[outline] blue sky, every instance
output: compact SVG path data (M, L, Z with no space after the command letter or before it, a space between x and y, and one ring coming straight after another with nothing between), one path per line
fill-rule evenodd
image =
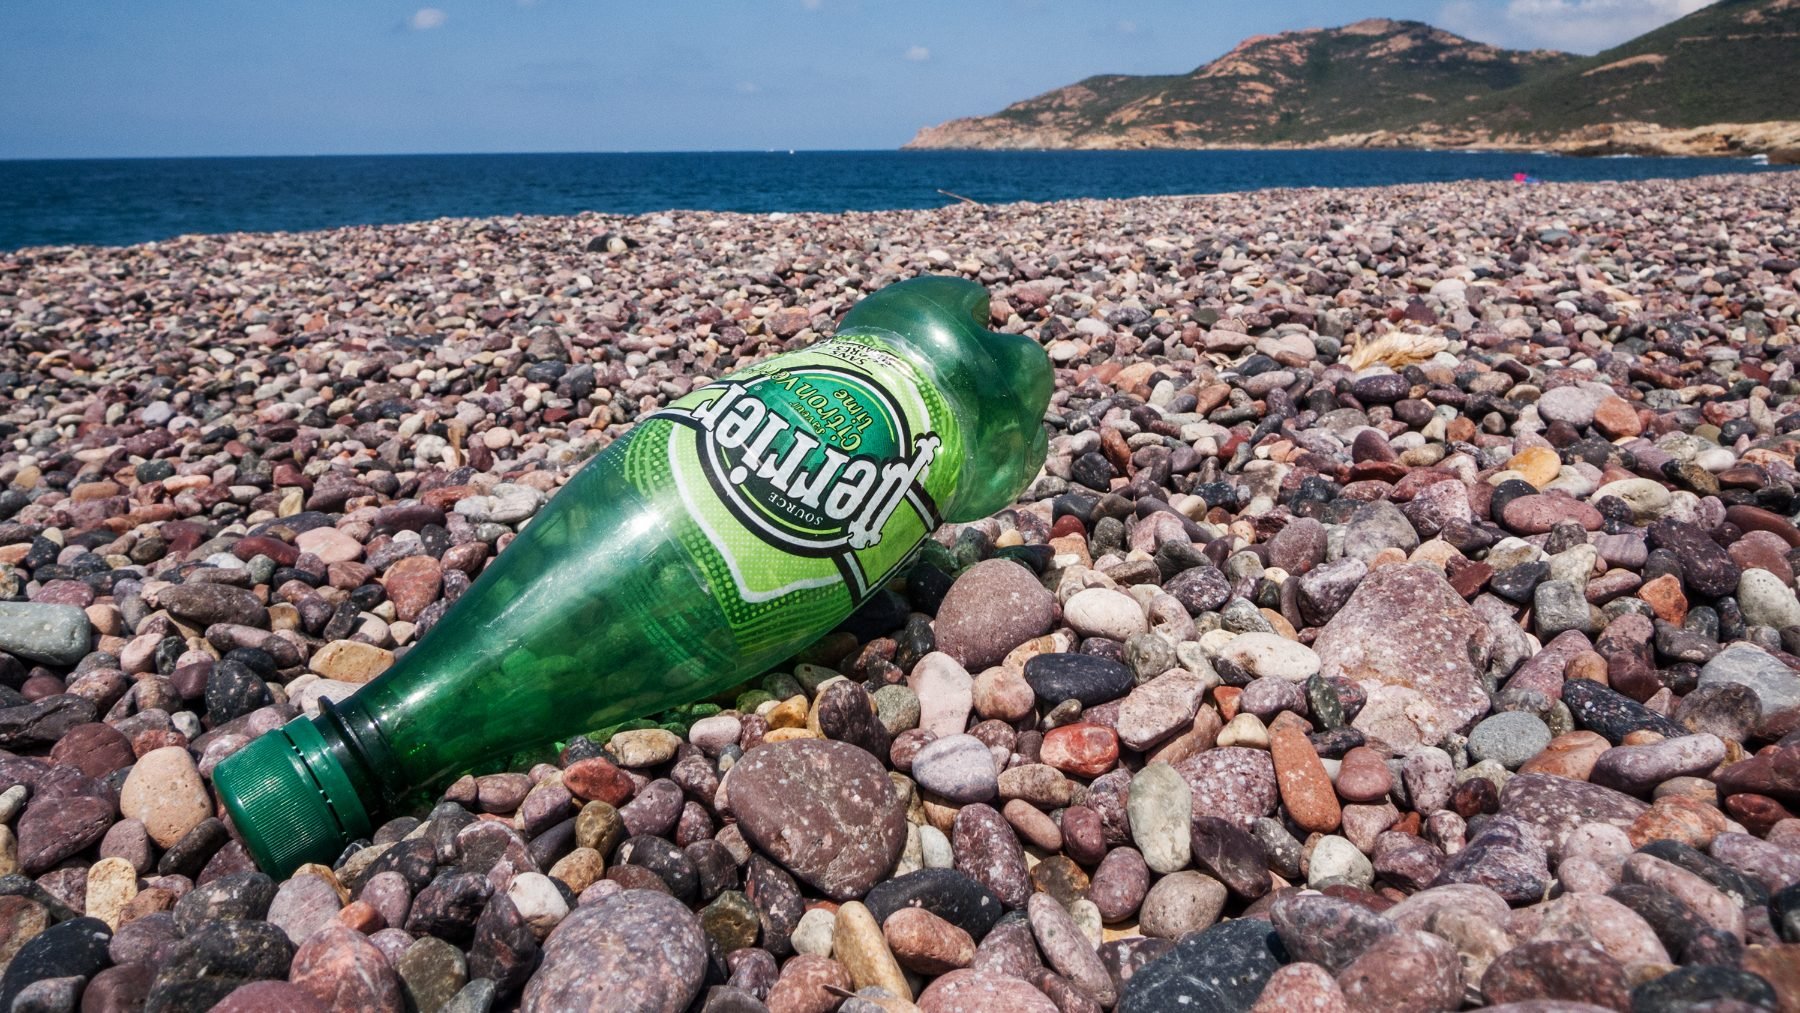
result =
M1184 73L1252 34L1342 24L1372 15L1422 20L1495 44L1595 52L1704 5L1701 0L1309 0L1284 3L1030 0L409 0L5 0L0 18L0 158L421 152L892 148L935 121L984 112L1094 73Z

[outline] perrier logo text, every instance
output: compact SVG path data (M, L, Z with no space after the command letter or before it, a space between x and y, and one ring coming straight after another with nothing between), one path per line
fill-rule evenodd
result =
M904 413L884 386L866 373L833 365L788 365L776 360L697 390L652 416L692 429L697 463L714 491L738 521L764 541L792 554L830 558L860 595L879 574L865 574L854 553L876 546L898 510L913 510L927 531L936 526L939 516L923 481L942 443L936 432L911 433Z

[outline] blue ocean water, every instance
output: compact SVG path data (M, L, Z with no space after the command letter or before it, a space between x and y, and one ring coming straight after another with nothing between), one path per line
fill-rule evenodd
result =
M129 244L194 233L307 230L349 225L512 214L640 213L679 208L750 212L875 210L938 207L954 201L940 189L985 203L1225 192L1277 187L1360 186L1467 179L1506 180L1519 170L1548 181L1625 180L1771 170L1746 159L1652 158L1589 159L1520 153L1361 151L934 152L859 151L362 156L0 161L0 251L45 244Z

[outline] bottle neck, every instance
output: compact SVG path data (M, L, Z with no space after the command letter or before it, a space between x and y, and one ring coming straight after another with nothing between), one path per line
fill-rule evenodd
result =
M389 812L409 786L390 747L359 693L341 702L320 698L321 714L315 721L331 757L344 772L365 808L372 817Z

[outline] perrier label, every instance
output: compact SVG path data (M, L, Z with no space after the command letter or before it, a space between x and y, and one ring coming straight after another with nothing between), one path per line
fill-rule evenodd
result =
M630 482L649 495L672 491L686 516L673 523L718 595L741 645L754 648L824 614L841 614L844 602L859 602L892 576L942 519L939 503L954 487L962 456L961 434L944 399L907 359L883 341L883 334L868 331L848 334L759 363L723 380L699 388L645 419L631 436L624 466Z

